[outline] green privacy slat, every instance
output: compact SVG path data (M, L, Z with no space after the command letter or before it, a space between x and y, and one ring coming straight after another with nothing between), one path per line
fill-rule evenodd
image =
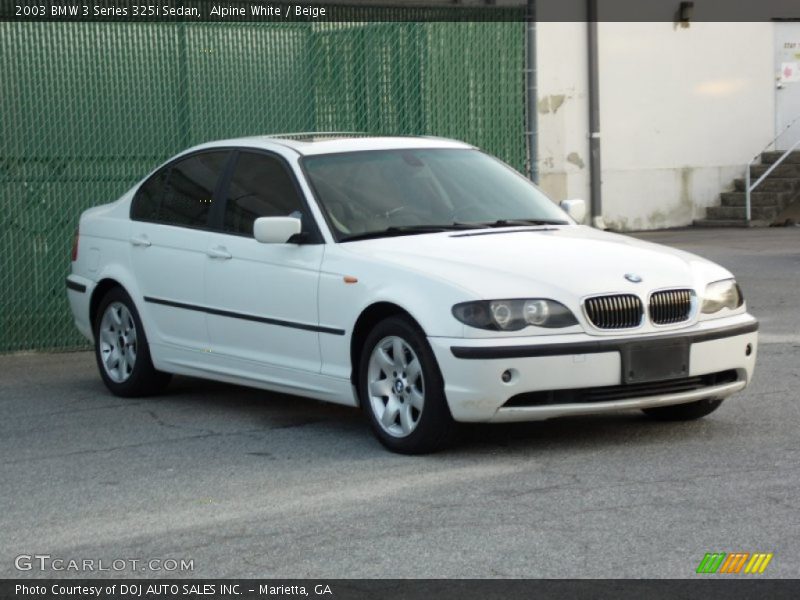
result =
M208 140L289 131L361 131L369 133L455 137L480 147L522 170L525 162L524 105L524 27L522 22L478 22L483 12L472 10L477 22L369 22L370 9L353 8L353 23L0 23L0 162L0 338L0 351L86 347L71 321L64 288L72 236L81 210L114 200L161 161L188 146ZM424 10L396 8L397 18L425 17Z

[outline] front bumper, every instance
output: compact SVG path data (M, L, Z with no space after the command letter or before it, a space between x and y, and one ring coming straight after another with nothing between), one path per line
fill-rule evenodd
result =
M757 321L747 313L742 315L698 323L686 329L658 334L612 337L580 334L514 338L475 339L430 337L429 341L438 361L445 383L445 392L452 415L459 422L499 422L539 420L568 415L599 413L685 403L707 398L724 398L746 387L752 376L757 353ZM693 390L644 393L619 400L547 404L538 406L503 406L513 397L530 392L600 388L623 385L621 352L626 343L663 339L667 341L684 340L690 344L688 377L731 371L736 371L736 379ZM511 374L510 381L503 381L502 374L508 370Z

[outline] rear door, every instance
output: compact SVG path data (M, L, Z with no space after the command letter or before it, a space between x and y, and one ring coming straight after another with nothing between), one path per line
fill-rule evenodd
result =
M266 152L243 150L236 155L215 226L220 230L210 235L205 270L205 296L209 311L207 318L212 353L245 361L243 368L247 369L261 365L313 372L320 371L319 334L317 297L319 273L324 251L319 232L290 168L281 157ZM302 243L264 244L253 238L253 221L263 216L294 216L302 219Z
M208 345L206 315L201 309L204 299L204 273L209 236L209 219L216 192L230 152L226 149L201 152L182 158L163 168L142 185L134 198L131 211L131 256L134 273L144 300L143 308L147 313L152 330L147 332L152 343L161 343L191 349L205 349Z

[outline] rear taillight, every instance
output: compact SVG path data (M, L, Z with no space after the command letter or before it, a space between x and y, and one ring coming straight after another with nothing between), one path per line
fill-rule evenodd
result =
M76 261L78 257L79 235L79 229L76 229L74 234L72 247L71 254L71 261L74 262Z

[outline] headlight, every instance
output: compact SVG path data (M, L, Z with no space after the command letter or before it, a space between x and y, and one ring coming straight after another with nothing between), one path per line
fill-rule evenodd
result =
M702 309L702 313L709 314L716 313L724 308L735 309L743 305L744 300L740 288L734 279L726 279L708 284L703 295Z
M557 328L566 327L577 324L577 320L567 307L560 303L549 299L510 299L506 300L493 300L466 302L458 304L453 307L452 312L456 319L469 326L482 329L508 331L518 331L530 325L548 328Z

